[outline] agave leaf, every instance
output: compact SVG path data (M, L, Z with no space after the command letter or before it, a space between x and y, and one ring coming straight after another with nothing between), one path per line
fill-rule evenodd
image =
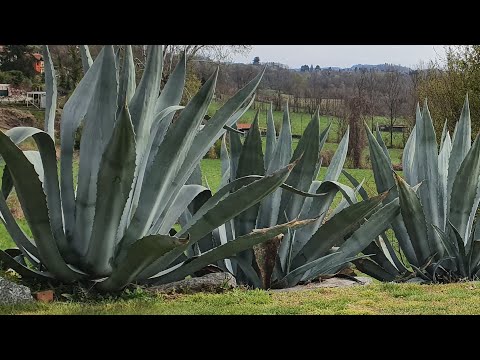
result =
M78 274L73 271L68 267L60 254L56 241L52 233L52 231L46 197L43 190L42 185L35 171L33 166L28 160L23 153L10 139L6 134L0 131L0 153L9 167L17 194L26 218L34 237L38 250L40 256L47 269L60 279L67 282L75 280L79 278ZM43 133L49 140L53 145L52 140L48 134Z
M293 154L292 159L299 159L299 163L293 170L286 182L289 185L303 191L308 190L316 174L316 165L319 160L319 116L317 112L312 119L306 128ZM289 192L283 192L281 199L279 211L279 219L284 219L284 211L288 219L296 218L299 214L305 198L293 194Z
M325 143L326 143L330 129L331 129L332 123L330 122L326 128L320 133L319 142L319 152L321 152ZM319 177L319 175L322 163L323 158L321 156L319 160L317 163L315 174L315 179ZM336 152L337 154L338 149L338 147Z
M369 259L358 259L353 261L353 262L358 270L380 281L386 282L390 282L395 280L395 275L388 272L379 265L373 261Z
M288 110L287 108L284 112L282 125L276 146L271 160L267 169L266 174L271 174L275 171L287 165L292 156L292 138L290 120ZM277 223L282 195L282 189L278 189L268 196L261 202L257 223L257 228L264 228L276 225Z
M388 150L384 141L381 135L381 133L379 129L378 122L376 125L376 139L378 143L381 147L385 155L389 160L390 158L390 156Z
M63 221L63 217L59 187L56 154L54 143L52 138L47 133L35 128L23 127L18 127L10 130L5 133L11 140L20 142L27 137L32 137L36 142L39 152L33 151L24 152L24 155L34 167L36 173L43 186L43 191L46 196L47 203L52 232L61 254L66 257L70 252L70 247L67 242L64 231Z
M229 133L230 147L230 181L233 181L238 178L236 176L237 171L238 163L242 149L242 144L241 139L239 134L235 133Z
M311 269L303 275L302 280L306 280L311 279L327 271L327 269L330 271L338 269L342 265L352 260L358 254L364 251L365 247L369 244L380 234L387 229L391 221L398 215L400 210L398 199L395 199L384 206L368 218L368 220L353 233L340 247L333 255L326 264L324 263L320 264ZM346 209L350 209L354 206L352 206Z
M7 205L7 204L3 195L0 195L0 212L3 224L17 246L24 248L32 254L37 258L39 257L39 254L35 244L33 244L32 240L27 237L16 221Z
M471 124L469 104L468 94L467 94L459 121L456 125L454 136L452 140L452 148L449 161L448 174L448 180L447 189L448 193L447 202L447 209L450 209L451 198L457 200L452 197L452 191L456 177L462 163L469 152L471 147Z
M471 250L469 256L469 272L470 276L471 276L477 272L480 262L480 240L474 240L473 242L472 240Z
M358 188L358 191L363 200L368 200L369 197L366 191L362 185L350 174L345 170L342 170L342 172L347 178L355 188Z
M72 167L74 136L77 129L89 109L91 100L96 94L97 82L101 80L104 66L104 62L108 62L110 56L106 56L105 46L95 60L90 69L82 79L64 106L61 121L62 126L60 130L61 140L61 185L62 203L65 221L65 230L67 238L70 240L73 235L73 231L75 219L75 196L73 182L73 171Z
M142 205L136 208L131 221L121 241L126 247L136 240L146 235L152 224L157 214L161 214L165 207L167 195L174 196L173 191L172 181L178 181L177 171L180 165L184 160L202 119L207 110L213 96L217 75L217 71L204 85L182 112L177 120L170 127L164 141L160 145L152 164L146 171L138 204Z
M243 274L248 280L248 283L252 283L254 289L263 288L262 281L259 275L252 265L245 260L237 256L230 258L233 260L237 263L237 265ZM283 235L278 235L279 238Z
M124 259L113 271L109 278L97 284L97 286L100 290L109 292L120 290L133 281L141 271L151 264L157 259L169 251L177 247L184 245L188 243L188 239L172 237L165 235L150 235L139 240L130 246L127 251Z
M447 134L449 134L448 129L448 122L446 118L445 120L441 136L440 149L441 150L442 150L444 143L446 139Z
M125 49L124 59L123 57L122 71L119 77L119 86L118 99L117 103L118 113L122 111L124 104L129 104L135 93L136 86L135 71L135 66L133 57L132 46L128 44Z
M136 153L135 148L135 136L129 112L125 105L119 117L112 136L102 156L99 169L97 188L97 195L94 221L85 261L86 265L92 273L108 276L112 270L111 265L114 252L116 235L120 220L134 179Z
M118 83L116 73L115 58L112 46L107 46L104 51L104 60L95 91L96 95L89 104L89 108L85 116L85 123L80 143L80 155L77 190L75 205L75 226L73 236L73 248L79 255L84 256L88 248L88 242L90 238L94 219L97 188L97 178L102 155L111 137L114 128L117 103L117 93Z
M157 234L162 234L168 232L172 227L191 202L200 194L204 192L210 195L212 192L205 187L200 185L193 184L191 185L184 185L181 189L173 203L173 205L163 216L158 222L159 225L154 226L152 229L152 233Z
M239 178L250 175L265 175L263 154L262 151L262 142L258 124L258 110L257 113L243 145L238 164L236 177ZM256 204L240 214L235 219L236 236L241 236L251 232L255 227L258 211L260 204ZM253 249L252 252L253 257Z
M369 254L369 258L379 265L382 269L393 277L400 275L399 271L396 267L388 251L383 251L385 250L381 248L374 242L369 243L362 252L365 254Z
M89 49L88 45L80 45L80 51L82 62L82 64L84 73L85 75L93 64L93 62Z
M438 190L440 213L441 217L442 217L440 225L445 228L447 217L447 199L448 195L447 193L448 171L448 166L451 148L451 141L449 135L447 131L438 158L438 171L439 175L438 186L439 186Z
M477 210L475 205L480 173L480 141L478 136L471 149L464 159L455 177L451 191L451 198L449 216L449 220L458 231L466 245L471 226L468 226L472 209ZM453 157L453 149L452 154Z
M46 96L45 119L45 130L52 138L55 142L54 130L54 126L55 116L57 104L57 85L55 76L55 72L49 50L48 46L44 45L43 48L43 54L45 74Z
M271 102L269 109L267 113L267 126L266 143L266 147L264 161L265 161L264 165L265 169L268 169L270 163L274 155L277 140L276 139L276 133L274 121L273 116L273 106ZM288 109L288 102L287 107Z
M464 279L465 278L468 277L467 271L468 267L468 259L466 255L464 240L455 226L449 221L448 226L449 224L449 232L450 238L454 238L451 240L455 245L458 250L457 263L458 264L460 273Z
M401 214L413 246L419 264L425 264L429 258L436 253L436 246L432 242L427 231L427 225L424 213L423 208L418 197L413 190L401 177L394 173L397 183L400 202Z
M340 245L343 241L344 237L358 229L365 220L381 203L387 196L387 192L365 201L355 204L345 209L333 217L327 222L320 227L317 231L296 255L294 258L292 265L294 268L299 267L303 264L325 255L332 247Z
M162 283L166 283L179 280L201 269L207 265L215 262L220 259L230 257L236 254L251 248L256 245L273 238L276 236L285 232L289 229L294 229L307 224L312 220L297 221L295 220L290 222L265 229L257 229L248 234L239 237L234 240L230 241L207 252L195 259L167 274L159 277L154 278L156 283L159 281Z
M414 126L409 137L408 138L404 148L402 159L402 165L404 176L408 183L413 184L417 184L418 182L416 172L416 167L414 164L414 159L416 144L416 126Z
M221 152L220 156L221 160L221 166L222 178L221 185L222 187L228 184L230 177L230 172L231 164L230 159L227 148L226 139L227 134L224 134L222 138L221 148Z
M136 136L137 152L140 159L142 158L146 147L148 143L155 112L158 95L160 92L160 88L163 64L163 49L161 45L149 45L145 70L135 93L131 100L129 108Z
M257 203L283 183L288 176L295 163L293 163L276 172L251 183L251 179L246 178L238 179L216 193L193 215L191 219L182 229L177 235L182 236L186 234L190 234L190 244L194 243L217 227L223 224ZM150 277L166 269L185 249L179 248L167 254L156 262L142 274L142 278ZM239 188L237 186L243 183L249 184ZM230 194L230 189L237 189L239 189Z
M31 269L15 260L12 256L10 256L7 252L0 250L0 263L2 263L8 267L12 269L20 275L21 275L23 279L38 279L42 280L47 281L55 279L54 275L46 271L41 272L33 269Z

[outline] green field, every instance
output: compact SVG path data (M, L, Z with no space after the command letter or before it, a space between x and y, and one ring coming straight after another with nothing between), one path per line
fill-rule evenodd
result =
M394 314L399 315L412 314L480 314L480 284L475 282L442 285L393 284L389 283L347 288L328 288L306 291L276 293L260 290L248 290L238 289L221 294L170 295L150 295L145 292L136 294L125 300L78 302L33 303L24 305L0 306L0 314L67 314L71 315L102 314L108 315L121 314L175 314L218 315L245 314L270 315L281 314L289 315L302 314L336 314L351 315Z

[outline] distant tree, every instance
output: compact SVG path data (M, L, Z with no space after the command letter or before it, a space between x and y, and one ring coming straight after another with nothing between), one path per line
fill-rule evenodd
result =
M253 65L260 65L260 59L257 55L256 57L254 57L253 61Z
M300 69L301 72L308 72L309 70L309 66L307 65L302 65Z
M20 71L29 78L33 78L36 74L34 66L35 60L33 56L34 48L30 45L5 45L3 51L0 55L0 70L5 71L16 70Z
M321 69L319 65L316 65L315 70L316 71L320 71Z
M313 72L313 65L310 65L310 70L308 71Z

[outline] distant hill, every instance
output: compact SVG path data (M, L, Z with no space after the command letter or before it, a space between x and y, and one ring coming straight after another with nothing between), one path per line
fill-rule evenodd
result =
M402 73L407 73L411 71L411 68L399 65L388 64L377 64L376 65L370 64L356 64L348 68L343 68L334 66L330 67L322 67L321 70L327 70L343 72L352 72L356 70L365 69L382 72L388 71L392 69L392 68ZM301 71L301 69L293 69L291 70L297 71Z

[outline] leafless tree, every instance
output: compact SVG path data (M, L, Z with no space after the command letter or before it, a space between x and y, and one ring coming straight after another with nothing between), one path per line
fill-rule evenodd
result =
M388 111L389 116L390 120L390 147L393 147L393 128L394 124L397 119L397 115L401 104L402 99L402 95L403 78L398 70L393 69L385 74L385 80L383 84L383 99Z

